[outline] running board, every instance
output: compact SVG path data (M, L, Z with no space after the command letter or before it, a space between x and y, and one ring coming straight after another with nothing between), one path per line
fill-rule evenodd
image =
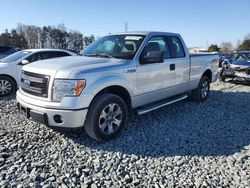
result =
M167 99L154 103L150 104L140 108L137 110L137 114L140 115L147 113L160 108L174 103L180 101L181 101L187 98L189 96L187 95L180 95L182 96L178 96Z

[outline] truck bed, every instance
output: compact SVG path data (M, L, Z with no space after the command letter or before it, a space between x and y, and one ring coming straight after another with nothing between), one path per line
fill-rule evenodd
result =
M218 53L217 53L211 52L213 53L202 53L190 54L191 69L190 72L190 81L196 81L198 82L201 76L202 71L200 70L206 70L206 68L205 66L211 65L212 76L212 80L210 81L215 81L217 78L219 62L219 57Z
M213 55L218 55L218 53L216 52L205 52L203 53L190 53L189 56L192 57L202 56Z

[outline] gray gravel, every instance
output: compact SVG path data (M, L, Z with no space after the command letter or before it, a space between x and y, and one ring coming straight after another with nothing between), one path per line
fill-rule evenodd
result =
M17 113L15 98L0 99L0 187L64 187L157 187L250 187L250 86L227 83L217 82L212 85L210 98L205 103L199 104L189 101L181 102L141 116L132 116L127 127L120 137L107 143L101 144L91 139L83 132L60 132L26 119Z

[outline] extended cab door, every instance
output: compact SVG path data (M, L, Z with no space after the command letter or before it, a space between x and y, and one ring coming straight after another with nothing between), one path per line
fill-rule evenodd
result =
M167 42L169 46L170 50L171 57L168 60L169 63L172 64L172 65L175 70L175 86L175 90L176 94L182 93L186 91L188 87L190 76L190 60L189 56L185 50L186 47L183 46L183 42L180 37L176 36L168 36L167 38Z
M148 41L140 57L140 62L138 66L138 75L137 94L136 106L138 106L152 102L167 97L167 92L168 88L174 87L176 84L176 74L172 64L174 62L169 61L170 57L170 51L169 47L167 43L167 36L154 36ZM150 51L158 51L158 52L162 51L164 54L164 61L157 63L143 63L143 57Z

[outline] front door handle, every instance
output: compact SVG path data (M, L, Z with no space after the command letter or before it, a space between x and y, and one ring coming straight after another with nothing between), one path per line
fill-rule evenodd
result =
M175 70L175 64L170 64L170 71L171 71Z

